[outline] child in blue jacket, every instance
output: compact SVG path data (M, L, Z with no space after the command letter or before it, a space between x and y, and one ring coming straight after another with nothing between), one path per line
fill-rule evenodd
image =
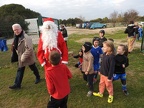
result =
M94 82L98 81L97 80L97 77L100 66L100 62L99 62L101 57L102 57L103 52L101 47L97 45L99 45L99 37L94 37L93 39L93 43L92 41L93 45L91 51L92 54L94 58L94 62L93 63L95 75L94 76Z

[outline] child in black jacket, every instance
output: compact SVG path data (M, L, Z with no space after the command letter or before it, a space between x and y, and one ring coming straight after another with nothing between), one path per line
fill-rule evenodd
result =
M115 69L113 79L113 81L120 79L121 79L122 87L122 89L125 95L128 95L128 93L126 85L126 75L125 68L129 65L128 56L127 58L128 52L128 50L126 46L121 44L117 47L117 53L115 57Z

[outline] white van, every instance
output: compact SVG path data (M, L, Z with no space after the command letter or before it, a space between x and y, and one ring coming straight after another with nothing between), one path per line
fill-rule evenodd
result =
M144 28L144 22L140 22L140 26L141 24Z

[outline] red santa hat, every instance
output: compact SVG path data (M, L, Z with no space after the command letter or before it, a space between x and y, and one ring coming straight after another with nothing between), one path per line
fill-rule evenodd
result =
M50 18L43 18L44 23L46 21L50 21L54 22L54 20L53 19L49 17Z
M49 28L48 27L48 25L51 29L55 29L57 31L56 29L58 28L56 24L55 24L53 19L49 17L50 18L43 18L43 22L44 20L42 27L40 27L40 30L45 29Z

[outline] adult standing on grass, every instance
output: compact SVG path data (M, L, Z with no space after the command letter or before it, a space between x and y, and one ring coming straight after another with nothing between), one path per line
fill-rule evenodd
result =
M27 65L29 65L30 68L33 72L36 77L35 85L36 84L40 82L40 77L39 72L35 64L35 57L33 47L32 40L22 29L20 25L21 24L14 24L13 23L12 28L14 32L14 40L12 46L12 53L11 62L18 62L18 67L16 76L15 80L14 85L9 87L11 89L16 89L21 88L21 85L24 73L25 67Z
M39 61L42 67L43 65L46 73L46 69L52 65L49 63L49 59L48 58L49 54L52 50L56 50L60 53L62 58L61 62L65 64L69 63L68 62L68 50L66 44L60 31L58 31L58 28L56 24L55 24L53 19L51 18L47 18L45 22L44 22L42 27L41 28L41 33L38 45L38 49L37 56Z
M68 94L69 96L70 91L70 87L69 80L72 76L71 72L70 71L67 67L67 66L63 64L59 61L61 61L61 56L59 52L57 51L51 51L49 55L49 61L52 65L51 67L47 68L46 75L46 82L48 93L50 94L50 98L48 103L47 108L67 108Z
M67 31L64 25L61 25L61 30L64 40L66 42L66 46L67 44L68 36Z
M141 37L141 40L143 35L143 30L142 25L139 25L138 31L138 35L137 39L138 41Z
M133 21L130 21L130 22L125 31L123 32L128 34L127 38L128 46L128 52L131 53L132 52L134 47L134 43L136 39L136 35L138 32L138 30L135 26Z
M139 27L138 22L134 22L134 26L135 32L134 34L137 39L138 36L138 31ZM135 40L136 40L136 39L135 38Z

